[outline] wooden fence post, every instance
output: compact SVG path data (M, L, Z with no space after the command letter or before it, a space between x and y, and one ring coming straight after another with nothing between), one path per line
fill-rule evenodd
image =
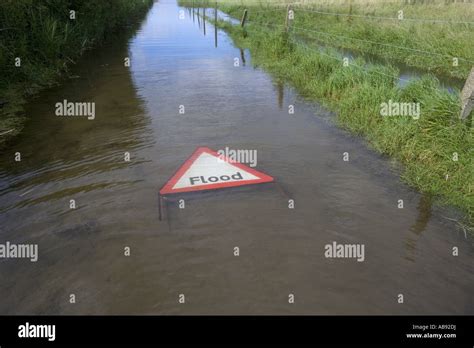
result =
M352 20L352 0L349 0L349 10L348 21L351 22Z
M218 5L216 0L215 7L215 14L214 18L215 22L214 24L215 32L215 47L219 46L218 45L217 37L218 31L217 27L218 17Z
M247 17L248 12L247 9L245 9L241 20L241 27L243 28L245 24Z
M290 9L290 5L287 5L286 15L285 22L285 31L288 32L289 30L289 23Z
M474 107L474 67L472 67L471 71L466 81L461 93L461 105L462 107L460 117L463 120L467 119Z

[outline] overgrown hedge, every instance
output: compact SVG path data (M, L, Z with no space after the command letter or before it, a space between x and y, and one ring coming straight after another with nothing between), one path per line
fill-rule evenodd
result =
M52 83L87 49L102 42L110 34L127 27L131 23L143 16L152 4L154 0L0 0L0 131L12 128L17 131L19 127L13 114L17 110L14 106L22 103L24 96L35 92L39 89ZM21 59L21 67L14 66L17 57ZM71 19L71 11L75 11L75 19Z

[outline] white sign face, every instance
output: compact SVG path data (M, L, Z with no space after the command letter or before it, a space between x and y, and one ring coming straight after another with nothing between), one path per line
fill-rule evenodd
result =
M204 152L199 155L199 156L173 187L175 189L213 183L232 182L243 180L255 180L260 179L254 175L208 153Z
M165 185L160 191L160 194L169 194L173 193L215 189L268 182L272 182L273 178L267 175L240 163L233 162L225 157L206 147L199 147L193 154L183 165L178 171Z

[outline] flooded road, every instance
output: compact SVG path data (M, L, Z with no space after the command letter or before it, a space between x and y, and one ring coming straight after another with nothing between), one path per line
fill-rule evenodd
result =
M99 49L89 52L74 69L75 77L41 94L27 106L28 125L12 146L0 154L0 242L38 244L39 260L0 259L0 313L7 314L474 314L474 252L471 239L451 220L456 213L431 205L430 201L400 182L397 170L385 159L368 150L364 142L332 126L331 115L321 107L303 102L293 90L275 82L263 71L251 67L249 53L239 51L224 32L219 31L216 49L213 27L207 22L207 33L188 13L180 20L180 8L170 0L156 3L134 36L117 40ZM180 209L175 198L168 201L163 222L158 220L158 190L198 146L254 150L258 152L258 169L273 176L278 183L185 195L185 209ZM64 100L96 102L95 119L56 117L55 104ZM334 242L365 245L365 260L325 258L325 246ZM124 58L131 58L131 67L124 67ZM295 114L288 114L288 105L294 105ZM288 209L289 199L294 200L295 209ZM185 303L179 303L179 294L185 294ZM21 162L14 161L16 152L21 154ZM459 256L453 256L453 247L459 248ZM294 294L294 303L288 303L289 294ZM123 160L126 152L130 153L130 162ZM397 207L400 198L404 203L403 210ZM342 160L347 151L350 161ZM72 198L77 208L70 208ZM397 303L402 293L404 303Z

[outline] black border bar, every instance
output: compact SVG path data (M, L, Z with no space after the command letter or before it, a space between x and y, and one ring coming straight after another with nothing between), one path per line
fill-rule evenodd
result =
M0 316L0 347L5 348L21 345L47 346L77 344L87 344L114 345L125 344L130 345L159 344L249 344L327 344L332 345L377 344L421 346L436 346L440 345L448 347L459 346L474 347L474 316ZM55 325L55 339L52 343L46 338L19 338L19 327L27 323L37 325ZM408 338L406 334L456 334L455 338L436 338L430 337ZM419 328L425 326L425 331Z

